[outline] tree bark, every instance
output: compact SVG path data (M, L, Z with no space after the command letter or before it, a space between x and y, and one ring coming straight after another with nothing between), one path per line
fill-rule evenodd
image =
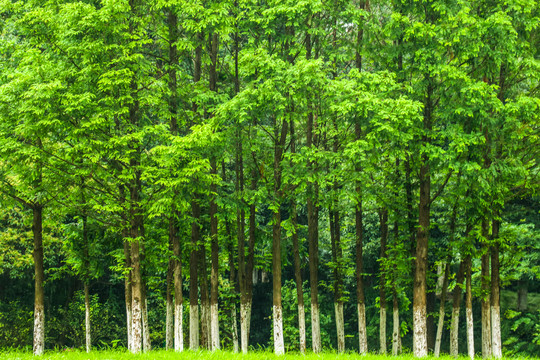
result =
M198 248L198 244L200 236L200 227L199 223L200 217L200 206L196 198L191 202L192 212L191 239L190 262L190 285L189 290L190 312L190 350L198 350L199 346L199 316L198 293L198 265L199 261L198 257L199 253Z
M41 204L38 203L33 205L33 223L32 227L34 244L33 259L34 257L35 283L34 314L33 349L34 355L42 355L44 351L45 340L44 299L44 257L42 231L42 216L43 208Z
M330 222L330 229L332 248L332 255L334 266L333 274L334 276L334 305L336 322L337 342L337 349L340 353L345 351L344 317L343 310L343 285L341 264L342 260L342 254L340 234L340 224L339 211L335 208L333 209L329 208Z
M127 239L129 235L125 229L122 233L122 236L124 240L124 247L125 265L126 269L129 269L125 279L125 299L126 313L127 343L127 347L130 352L132 348L132 292L131 279L132 275L131 264L130 245Z
M415 275L413 289L413 350L415 357L424 357L428 355L427 332L426 285L426 276L430 221L430 204L431 200L430 193L431 182L429 160L427 153L423 151L419 177L420 191L418 226L416 244ZM433 89L432 80L428 77L428 86L424 103L424 111L423 122L425 134L422 137L422 143L426 145L430 143L428 132L432 130L432 118L433 104L432 97Z
M318 188L316 184L308 182L307 186L308 190L307 199L308 225L308 248L309 262L310 284L311 310L312 336L312 348L314 353L319 353L322 348L321 342L320 321L319 305L318 300L318 224L318 215L317 202ZM311 99L308 93L308 108L306 138L306 145L310 150L313 146L314 114L313 115ZM308 31L306 35L306 59L311 59L312 45L311 36ZM308 171L313 171L315 167L315 161L308 161Z
M459 268L456 278L456 285L453 291L452 298L452 315L450 331L450 355L454 357L458 357L459 347L459 339L458 335L459 323L460 303L461 303L464 281L465 274L467 265L465 260L461 260Z
M500 220L493 220L492 227L492 236L494 243L491 249L491 309L492 341L492 354L494 358L502 358L501 330L500 309L500 286L499 263L499 252L500 246L498 237L499 237Z
M401 347L400 331L399 308L398 298L396 290L394 288L393 297L393 323L392 346L392 355L397 357L401 351L400 347Z
M297 206L295 199L291 203L291 214L294 231L292 236L293 244L294 270L297 294L298 314L299 344L300 353L304 354L306 350L306 336L305 313L301 268L300 249L297 225L298 221ZM296 143L294 122L291 121L290 130L291 128L291 153L296 153Z
M517 311L523 312L528 310L528 280L526 279L522 279L518 280L517 302Z
M169 237L172 244L173 256L173 274L174 296L174 347L175 351L184 351L183 326L183 304L182 281L182 265L181 261L182 253L181 246L178 234L177 227L174 216L171 216L169 224Z
M166 350L174 349L174 312L173 295L172 297L173 289L173 284L174 260L173 256L171 256L168 263L166 283L166 323L165 346ZM172 252L172 245L170 235L169 237L169 252L173 253ZM169 220L170 223L172 220Z
M472 359L474 359L475 350L474 343L474 328L472 306L472 264L471 257L469 254L466 259L466 312L467 340L468 356Z
M218 295L219 257L218 232L217 205L215 201L215 195L211 195L212 199L210 205L211 239L211 288L210 311L210 323L211 327L210 336L210 350L216 350L220 348L219 329ZM217 170L216 159L212 157L211 162L212 174L217 174ZM217 193L217 186L213 183L210 190L214 193Z
M441 293L439 315L436 339L434 353L434 357L439 357L444 323L445 313L446 296L447 296L448 281L450 266L450 262L445 262L445 268L443 281Z
M273 227L272 246L272 261L273 283L273 327L274 351L276 355L284 354L285 350L284 344L283 323L283 314L281 288L281 212L282 188L281 190L282 179L282 174L281 163L283 156L284 147L288 131L288 122L285 118L282 123L280 134L277 125L277 119L274 119L275 138L274 149L274 199L276 208L273 210L272 229Z
M490 258L489 247L487 244L487 239L489 234L487 218L482 221L482 235L484 239L482 244L483 252L481 259L481 286L482 290L481 301L481 313L482 335L482 354L483 358L487 358L491 357L491 330L490 297Z
M384 263L386 260L386 251L388 235L388 210L384 209L379 212L380 226L380 234L381 238L380 245L380 255L379 274L380 278L379 285L380 313L379 340L380 347L379 352L384 355L387 353L386 334L387 306L385 289L386 285L386 280L384 267Z

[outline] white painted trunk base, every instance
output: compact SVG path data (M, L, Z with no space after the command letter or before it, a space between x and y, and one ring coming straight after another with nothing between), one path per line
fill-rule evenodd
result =
M444 305L441 305L439 313L439 317L437 329L435 347L434 351L434 355L435 357L439 357L440 353L440 349L441 345L443 328L444 324L444 320L445 314Z
M140 353L142 349L142 313L140 301L139 301L134 298L132 304L132 342L131 353Z
M209 318L210 313L209 304L201 304L200 307L201 314L200 318L201 324L201 332L203 336L202 341L205 343L201 344L200 344L203 348L208 349L210 348L211 339L210 326L210 316Z
M314 353L318 353L320 352L322 347L321 343L320 320L320 314L318 306L317 306L312 303L311 306L312 331L312 348Z
M425 357L428 355L427 342L427 330L426 321L427 317L426 310L425 306L423 307L413 308L413 351L415 357Z
M211 350L219 350L220 348L219 325L219 316L218 305L217 303L215 304L211 304L210 307L211 329Z
M237 321L237 317L236 304L233 304L232 313L232 332L233 348L233 352L238 354L239 350L238 336Z
M34 318L33 341L33 351L34 355L42 355L44 351L45 330L44 327L44 309L40 307L39 308L35 307L34 310Z
M392 354L393 356L397 356L400 352L400 327L399 312L399 308L393 308L393 323L392 344Z
M379 336L379 340L380 346L379 353L382 354L386 354L387 352L386 335L386 319L387 317L386 312L386 308L382 307L381 309L380 307L380 317Z
M303 304L298 306L299 330L299 347L300 353L304 354L306 350L306 332L305 313L305 309L303 305Z
M131 351L133 343L132 330L132 321L133 323L132 316L132 308L127 306L126 310L127 326L127 336L128 350Z
M245 303L241 303L240 308L240 327L241 329L240 334L241 340L240 338L241 349L244 354L248 352L249 342L250 319L251 309L251 304Z
M175 304L174 321L174 347L175 351L179 352L184 350L183 331L183 304Z
M90 307L88 302L86 302L85 305L85 333L86 347L86 351L88 354L91 350L91 332L90 311Z
M358 321L359 343L359 354L367 354L368 350L367 337L366 327L365 304L363 303L357 303Z
M502 356L501 331L500 324L501 321L500 318L500 308L497 306L491 306L491 314L492 336L492 356L496 358L501 358Z
M466 311L467 338L467 342L468 356L472 359L474 359L474 353L475 355L474 346L474 335L473 320L473 316L472 309L467 306Z
M485 301L489 304L485 305L482 305L482 311L481 315L482 325L482 357L487 358L491 357L491 343L492 339L491 328L491 318L489 301Z
M459 341L458 333L459 325L459 308L453 308L452 313L451 325L450 332L450 355L454 357L458 357Z
M143 334L143 350L146 352L151 351L151 348L150 333L148 321L147 305L147 301L145 298L145 302L144 305L142 309L142 320L143 328L142 326Z
M338 352L341 352L340 353L345 351L345 343L344 324L343 303L334 303L336 321L337 339L337 344Z
M174 318L174 307L173 303L170 301L166 303L166 338L165 336L166 342L166 349L169 350L174 348L174 321L173 316Z
M190 342L189 346L191 350L199 350L199 309L198 305L190 305L190 331L189 336Z
M273 306L273 325L274 347L274 351L276 355L280 355L284 354L285 350L284 345L283 324L282 311L282 307Z

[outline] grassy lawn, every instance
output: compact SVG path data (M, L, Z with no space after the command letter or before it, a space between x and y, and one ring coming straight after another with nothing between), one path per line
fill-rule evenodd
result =
M361 356L354 353L338 354L334 353L314 354L301 355L296 353L291 353L281 356L277 356L270 352L265 352L255 351L246 355L223 351L210 352L204 351L192 352L194 351L185 351L181 353L176 353L172 351L154 351L147 353L135 355L125 351L94 351L89 354L85 352L77 350L71 350L58 352L48 351L38 359L61 360L59 359L90 360L96 359L103 360L126 360L130 359L151 360L193 360L197 359L220 360L224 359L253 360L279 359L282 360L314 360L318 359L331 360L349 360L362 358L364 360L388 360L392 359L403 360L415 359L411 354L395 357L376 355L371 355ZM21 352L14 351L10 352L0 352L0 359L5 360L14 360L37 359L29 352ZM438 358L444 360L454 360L454 358L447 356ZM460 357L460 359L468 359L465 357ZM519 359L526 359L524 356Z

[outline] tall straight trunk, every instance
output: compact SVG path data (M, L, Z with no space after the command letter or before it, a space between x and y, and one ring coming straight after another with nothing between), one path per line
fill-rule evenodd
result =
M44 351L45 336L44 303L44 258L42 234L42 216L43 208L41 204L38 203L33 205L33 223L32 227L34 244L33 259L34 257L35 283L34 314L33 349L34 355L42 355Z
M148 320L147 297L146 287L143 282L142 290L142 294L143 294L141 303L142 307L141 309L142 313L142 319L143 339L143 348L144 352L151 351L151 344L149 324Z
M443 281L441 293L439 315L436 339L434 353L434 357L439 357L444 323L445 311L445 306L447 293L449 272L450 268L450 262L445 262L445 268Z
M217 184L211 183L210 208L210 220L211 250L211 280L210 317L210 350L216 350L220 348L219 329L218 295L219 257L218 231L217 204L215 199L217 192ZM217 33L212 33L210 37L210 56L211 62L209 70L209 87L210 91L217 92L217 74L216 70L218 51L218 37ZM211 170L212 174L217 175L217 165L215 157L213 155L210 160Z
M400 327L399 312L399 306L397 292L394 288L393 295L393 322L392 345L392 355L397 356L401 351Z
M232 287L236 287L236 279L234 257L234 246L232 236L230 233L230 226L226 222L226 228L229 235L229 244L228 248L229 254L229 281ZM231 330L233 346L233 350L236 354L239 350L238 337L237 312L236 299L233 299L231 309L231 320L232 318L231 326Z
M487 243L487 239L489 234L488 222L486 218L482 222L482 235L484 238L482 245L483 252L481 258L481 287L482 291L481 300L481 313L482 335L482 354L483 358L491 357L491 329L490 298L490 260L489 247Z
M430 219L430 207L431 199L430 194L431 182L429 158L426 152L423 152L419 177L420 191L418 225L416 244L415 273L413 288L413 352L416 357L424 357L428 355L427 332L426 283L427 261L428 250ZM426 145L430 143L428 132L432 130L432 122L433 100L432 98L433 88L432 80L427 76L428 86L424 102L423 126L425 133L422 138L422 143Z
M299 242L297 224L298 223L297 208L296 202L293 200L291 204L291 214L294 231L292 236L293 244L294 268L294 273L295 277L297 294L298 314L299 345L299 349L302 354L304 354L306 349L306 336L305 311L303 293L303 288L301 270L300 247ZM296 143L294 122L291 122L290 128L291 130L291 153L296 153Z
M401 353L401 345L400 326L399 313L398 290L397 283L398 275L398 271L397 264L398 263L394 262L393 267L393 283L392 287L393 303L393 321L392 344L392 355L396 356ZM394 233L394 241L396 245L399 245L400 240L399 237L399 224L398 220L399 216L399 213L396 209L395 214L396 218L393 229ZM396 160L396 169L399 169L399 160ZM400 182L399 175L399 171L396 171L397 177L397 181ZM398 196L397 191L395 196Z
M126 317L127 339L127 347L131 352L132 346L132 294L131 277L132 279L131 263L130 246L128 241L129 233L125 230L121 233L124 240L124 247L125 265L126 269L130 269L126 276L125 281L125 297Z
M174 257L173 260L173 273L174 295L174 347L175 351L184 351L183 326L183 304L182 281L182 262L181 264L182 251L177 229L177 227L174 216L172 216L169 223L169 238L171 239Z
M197 350L199 347L199 316L198 293L198 276L199 270L198 268L199 258L198 244L200 236L200 227L199 223L200 217L200 206L197 199L194 199L191 204L192 210L191 241L190 262L190 283L189 290L190 312L190 350Z
M380 263L379 272L380 280L379 285L380 307L380 321L379 334L380 354L386 354L387 350L386 338L387 314L387 307L385 287L386 287L386 280L384 266L384 261L386 261L386 251L388 235L388 210L384 209L379 212L381 241L380 244Z
M356 256L356 291L357 303L358 323L359 345L359 354L366 354L368 350L365 305L365 299L363 277L363 224L362 191L360 182L357 181L355 187L358 198L358 202L355 208L355 224ZM355 131L356 139L359 140L361 136L361 131L360 124L356 123L355 126ZM360 172L361 168L358 164L355 171Z
M492 221L492 236L494 243L491 249L491 312L492 340L492 354L494 358L502 358L501 330L500 323L500 295L499 254L500 246L498 236L499 238L500 221L495 219Z
M132 219L131 236L131 253L132 275L131 283L132 291L132 347L131 351L134 353L140 353L142 349L142 336L143 338L142 329L142 283L142 278L140 258L140 243L138 239L138 224L136 219Z
M256 207L255 203L250 204L249 225L249 230L248 251L246 268L245 285L246 297L245 302L244 315L246 327L247 328L246 332L247 339L249 340L251 317L253 285L254 258L255 254L256 221ZM251 184L250 188L253 193L256 191L258 179L258 171L256 167L252 168L251 180ZM245 351L247 351L248 341L246 341L246 347Z
M332 255L334 266L333 274L334 276L334 305L336 322L337 342L337 348L338 352L344 352L345 348L344 319L342 294L343 285L341 264L342 260L342 253L340 235L340 221L338 209L333 209L329 208L330 225L330 229L332 248Z
M459 268L456 278L456 284L452 296L452 314L450 332L450 355L454 357L458 357L459 347L459 336L458 338L459 323L460 303L461 303L464 281L465 274L466 270L466 260L461 260Z
M191 235L190 264L190 285L189 289L190 313L190 350L197 350L200 344L199 333L199 316L198 293L198 273L199 261L198 257L199 253L200 229L200 206L198 196L194 194L191 203L192 214ZM200 44L195 50L195 55L193 65L193 81L195 84L199 82L201 78L202 54L202 48ZM198 109L197 102L193 102L192 107L195 114ZM198 37L200 40L200 33Z
M166 282L166 321L165 346L166 350L174 349L174 314L173 291L173 283L174 261L172 257L170 257L168 262ZM172 253L172 246L170 236L169 239L169 252Z
M272 261L273 283L273 329L274 351L277 356L285 353L283 327L283 315L281 285L281 210L282 191L281 187L282 181L282 173L281 164L283 156L284 147L288 131L288 121L284 118L281 127L281 134L277 127L278 120L274 118L275 139L274 148L274 177L274 199L277 203L276 209L273 211L272 226L273 231L272 242Z
M316 184L309 182L307 188L308 235L308 248L309 262L310 284L311 310L312 336L312 348L314 353L319 353L322 348L320 326L320 318L318 296L318 221L317 197L318 189ZM308 148L313 148L314 128L314 117L310 95L307 95L308 108L306 136L306 144ZM308 31L306 35L305 45L306 49L306 59L311 59L312 45L311 36ZM308 161L308 171L313 171L316 165L314 161Z
M87 223L88 216L85 211L83 211L82 221L83 225L82 234L82 240L84 248L84 255L83 264L84 268L83 283L85 299L85 337L86 351L88 354L91 350L91 331L90 308L89 283L90 262L89 255L88 228ZM82 201L83 206L87 203L84 195L84 191L83 189L81 203Z
M176 206L173 204L171 215L169 219L169 245L171 248L173 256L169 261L168 277L170 273L171 278L167 283L167 318L169 321L167 325L166 348L169 349L174 347L175 351L183 351L183 333L182 329L183 317L182 271L181 270L181 248L175 220L176 212ZM177 118L178 106L177 79L176 66L179 60L176 42L179 36L177 15L172 7L168 11L167 16L169 36L169 74L168 83L170 94L169 101L170 123L170 133L175 136L178 134L178 122ZM174 306L172 302L172 293L174 290Z
M204 244L199 245L199 279L200 285L199 289L201 301L201 305L200 307L201 311L200 315L201 331L201 337L200 341L203 348L208 350L210 343L210 303L208 293L208 284L207 261L206 248Z
M89 289L89 285L87 281L85 281L84 284L85 306L85 335L86 351L88 354L91 350L91 332L90 309L90 302Z
M472 306L472 262L471 257L472 256L468 255L466 261L466 318L467 336L467 340L468 356L473 360L475 352L474 341L474 328Z
M305 312L302 284L301 267L301 262L299 250L299 242L297 230L297 218L296 203L293 202L292 207L293 215L293 225L295 229L292 237L293 239L294 268L295 277L297 294L298 312L299 345L299 349L302 354L304 354L306 349L306 335Z
M517 311L523 312L528 310L528 280L526 278L518 280L517 301Z

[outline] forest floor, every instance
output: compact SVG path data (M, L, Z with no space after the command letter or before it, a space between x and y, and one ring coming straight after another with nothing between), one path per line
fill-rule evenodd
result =
M217 360L272 360L276 359L283 360L355 360L360 359L365 360L388 360L392 359L401 360L409 360L416 359L410 354L395 357L371 354L364 356L360 356L355 353L351 353L339 354L335 353L311 354L303 355L296 353L290 353L280 356L275 355L270 352L254 351L246 355L224 351L209 352L207 351L185 351L181 353L161 350L135 355L128 352L120 350L112 351L95 351L88 353L78 350L69 349L64 351L48 351L42 356L36 357L30 352L22 352L14 351L2 352L0 349L0 359L5 360L28 360L32 359L47 360L132 360L190 360L200 359ZM532 357L513 357L503 359L540 359ZM437 359L444 360L456 360L449 356L443 356ZM468 359L467 357L459 357L463 360ZM431 355L427 360L434 359Z

